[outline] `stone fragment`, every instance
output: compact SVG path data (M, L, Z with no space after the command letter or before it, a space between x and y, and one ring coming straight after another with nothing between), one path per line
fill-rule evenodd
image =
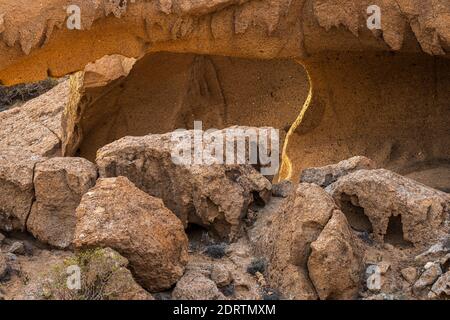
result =
M214 264L211 270L211 279L215 282L218 287L223 287L229 285L232 281L232 276L229 270L223 265L219 264Z
M413 267L408 267L401 270L401 273L403 277L408 283L412 284L416 281L417 277L417 269Z
M444 274L438 278L438 279L433 285L431 289L431 291L429 295L429 298L447 298L447 300L450 296L450 271Z
M9 253L20 255L25 255L26 253L25 247L23 243L19 241L14 241L8 250Z
M277 197L286 198L288 197L290 193L294 191L294 187L293 183L287 180L285 180L281 182L273 185L272 188L272 196Z
M437 263L432 263L428 265L426 265L425 270L420 276L418 280L414 283L413 289L414 293L418 295L422 293L424 289L432 285L442 274L442 270L439 264Z

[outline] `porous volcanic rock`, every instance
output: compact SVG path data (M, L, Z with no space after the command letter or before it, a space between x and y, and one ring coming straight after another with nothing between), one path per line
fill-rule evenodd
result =
M367 29L367 10L370 3L358 0L349 0L343 3L329 0L293 1L285 0L226 0L200 1L194 0L115 2L107 0L92 2L61 0L49 0L42 4L20 1L5 1L0 4L0 33L2 37L0 44L0 81L8 84L36 80L51 74L58 76L82 69L87 63L108 54L118 53L127 56L139 57L149 52L164 51L207 53L258 58L302 57L322 51L390 50L419 52L423 51L433 55L447 55L450 41L448 16L449 4L442 0L437 7L431 0L417 2L412 0L388 0L378 3L383 14L381 33ZM67 9L68 5L78 5L82 14L80 31L69 30L67 23ZM28 7L20 16L15 13L27 3ZM69 61L63 58L70 54L74 57ZM150 46L143 46L142 42L154 44Z
M88 190L94 186L97 176L97 171L95 165L83 158L52 158L36 165L34 176L35 201L27 222L27 228L36 238L45 243L61 248L65 248L72 243L76 222L76 216L75 212L80 202L82 197Z
M23 105L0 113L0 148L11 147L16 147L39 155L48 157L61 155L61 145L62 129L61 124L62 114L69 98L69 81L65 80L52 89L38 97L27 102Z
M310 168L303 170L300 178L300 182L305 183L313 183L317 184L322 187L326 187L335 182L341 177L358 170L365 169L369 170L372 169L376 169L376 165L374 161L362 156L357 156L340 162L336 164L332 164L324 167L314 168Z
M201 225L209 228L216 232L221 238L232 239L241 230L242 218L246 216L248 207L253 203L265 204L270 197L271 193L271 183L250 165L203 163L205 164L188 164L182 163L176 164L172 156L177 145L173 138L172 133L160 135L150 135L142 137L126 137L108 145L99 150L97 156L97 163L101 177L125 176L138 187L149 194L164 200L165 205L175 213L187 227L188 222ZM186 131L182 136L191 138L194 131ZM215 161L211 157L207 160Z
M327 191L331 194L344 213L349 214L349 221L352 226L352 220L359 219L363 215L367 216L373 229L375 239L382 242L387 234L390 221L394 218L401 219L401 231L403 239L416 245L430 242L444 232L444 222L450 211L450 195L428 187L405 177L384 169L377 170L361 170L347 175L328 187ZM351 210L355 208L363 208L363 210Z
M132 271L139 283L152 292L168 289L180 279L184 271L184 267L187 262L187 237L180 221L171 211L166 208L161 200L150 196L137 188L125 177L98 179L96 186L83 196L81 203L77 210L77 223L74 240L74 244L78 247L109 247L117 251L129 260Z
M316 240L337 208L332 198L321 188L314 184L301 183L289 196L274 207L270 205L261 212L255 226L249 233L251 242L255 244L255 250L268 260L267 274L270 285L280 291L285 298L292 299L317 299L317 294L308 276L307 263L311 251L310 244Z
M8 148L6 149L0 149L0 229L5 231L20 230L25 230L26 225L26 221L30 212L34 197L33 177L34 173L34 169L37 163L46 160L40 156L19 148Z
M342 212L336 210L316 241L311 244L311 253L309 257L308 264L309 276L321 300L338 299L355 299L358 293L362 268L362 257L358 247L355 244L355 240L346 218Z
M215 282L201 273L192 271L187 273L178 281L174 291L173 289L172 297L177 300L224 300L225 296L220 292Z

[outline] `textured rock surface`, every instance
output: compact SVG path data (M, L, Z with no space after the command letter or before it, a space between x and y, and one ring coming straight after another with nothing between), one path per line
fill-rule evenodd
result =
M336 164L329 165L324 167L316 168L310 168L303 170L300 178L300 182L305 183L314 183L322 187L326 187L335 182L341 177L358 170L365 169L369 170L376 168L376 164L371 160L365 157L357 156L340 162Z
M362 266L361 254L355 244L354 236L349 227L346 219L343 213L335 211L333 215L321 233L317 240L311 243L311 254L308 261L309 276L317 291L318 295L322 300L337 299L354 299L358 296Z
M189 262L186 268L185 277L184 281L180 283L179 290L174 291L173 296L178 295L186 295L186 298L198 299L202 295L206 295L233 300L260 300L264 289L258 281L257 277L252 275L247 272L247 267L254 258L252 253L251 246L245 237L234 243L226 247L224 256L213 258L207 255L204 249L211 247L211 243L199 243L191 238ZM197 292L188 286L187 280L192 279L192 283L198 283L193 279L195 274L202 278L198 284L204 288ZM217 296L217 289L219 293Z
M2 254L4 253L0 253L0 281L2 281L8 274L9 270L9 266L7 262L6 257Z
M38 97L29 101L22 106L0 113L0 148L11 147L16 147L43 156L54 156L61 155L61 139L62 133L61 120L62 113L67 103L69 95L69 81L64 81L49 91Z
M316 291L308 278L307 263L310 252L310 244L316 240L337 208L332 199L323 189L316 185L304 183L299 185L291 195L280 204L273 207L269 206L265 209L265 213L261 213L259 218L250 234L251 241L255 244L257 252L266 257L269 263L268 268L268 279L271 285L279 290L287 299L317 299Z
M433 285L431 289L431 297L434 298L447 298L447 300L450 296L450 271L448 271L437 280Z
M84 159L80 158L52 158L36 165L34 176L35 201L27 222L27 228L36 238L45 243L61 248L65 248L72 243L76 222L76 216L75 212L80 202L82 197L89 189L95 185L95 181L97 177L97 171L95 165Z
M7 231L18 230L25 230L26 221L30 212L34 198L33 177L35 165L45 159L42 157L18 148L10 148L6 149L0 149L0 229Z
M255 246L255 250L267 259L268 263L267 272L269 285L279 290L283 297L290 299L351 299L357 296L359 288L360 275L362 267L362 256L358 245L343 213L339 211L333 200L322 188L315 184L301 183L288 198L272 203L260 213L255 225L249 232L250 240Z
M117 251L129 260L131 268L136 278L147 290L154 291L168 289L182 276L187 259L187 238L181 223L173 213L165 207L160 199L154 198L139 190L125 177L102 179L98 180L96 186L83 196L81 203L77 210L77 223L74 240L74 244L78 247L94 247L99 246L110 247Z
M341 178L327 189L345 213L351 215L350 224L363 215L367 216L373 229L375 238L379 241L383 240L388 231L388 226L392 217L401 217L401 236L407 241L418 244L430 241L444 232L444 221L448 216L450 208L450 196L445 193L438 191L384 169L378 170L361 170ZM363 209L363 211L354 212L354 207Z
M31 5L22 1L4 2L0 5L1 18L0 29L3 39L0 43L0 81L11 83L41 78L48 74L61 75L82 69L84 65L105 55L115 53L136 57L151 51L168 51L206 53L270 58L279 57L299 57L322 50L355 50L368 49L421 50L411 45L418 42L424 52L437 55L444 55L449 46L449 24L446 14L449 10L449 4L441 1L438 6L433 6L431 0L416 2L412 0L387 0L380 5L383 12L387 12L382 20L383 33L371 32L366 28L367 8L371 3L366 1L350 0L344 3L328 0L290 1L285 0L213 1L159 1L147 2L139 1L133 4L115 3L106 0L93 3L80 1L56 0L47 1L44 5ZM67 12L63 8L72 4L79 5L82 13L81 26L83 32L75 32L66 27ZM87 52L89 48L89 54L75 54L70 63L60 58L69 53ZM28 9L21 15L15 15L17 8L27 5ZM142 46L140 40L154 45ZM24 55L31 52L33 59Z
M426 264L424 272L420 275L419 279L414 283L413 289L416 294L418 294L426 288L430 286L442 275L442 271L441 266L437 263L431 263L427 265Z
M222 300L225 298L221 292L218 289L215 283L210 279L200 273L194 272L187 272L178 282L172 294L172 297L177 300Z
M220 129L235 125L258 127L269 126L280 130L281 139L298 114L298 107L303 104L308 94L309 84L305 70L301 65L291 60L258 60L218 56L175 53L154 53L146 56L136 62L131 71L128 70L133 59L115 56L104 57L94 63L88 65L85 70L71 77L71 103L64 113L63 122L65 129L63 139L63 150L65 156L79 155L93 161L99 148L125 136L138 136L171 132L180 128L193 129L194 121L201 121L204 129L216 128ZM99 86L110 81L105 87ZM207 93L202 88L208 88Z
M101 177L126 176L138 187L153 196L163 199L166 206L174 212L186 226L188 222L212 228L222 238L232 238L241 230L242 218L246 216L249 205L257 201L266 201L270 196L270 182L265 178L250 165L222 165L218 164L208 165L176 165L172 158L172 153L176 150L177 144L172 138L172 133L164 135L150 135L142 137L126 137L100 149L97 155L97 163ZM185 136L191 138L194 131L186 131Z

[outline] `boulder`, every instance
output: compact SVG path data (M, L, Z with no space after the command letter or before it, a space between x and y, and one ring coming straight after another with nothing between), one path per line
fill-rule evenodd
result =
M308 261L309 276L316 289L318 295L322 300L335 299L355 299L358 293L362 267L362 262L360 250L355 244L355 240L344 214L339 211L334 211L333 215L321 233L317 240L311 243L311 254Z
M34 199L33 176L34 168L37 163L45 159L30 152L17 148L0 149L0 229L5 231L20 230L25 230L25 225Z
M310 244L317 239L337 208L332 198L321 188L314 184L301 183L281 204L274 208L270 205L262 212L254 227L249 233L251 242L255 244L255 250L268 261L267 272L270 285L280 291L283 296L289 299L317 299L317 295L308 275L307 266L308 258L311 251Z
M356 156L338 163L322 167L314 168L308 168L303 170L300 178L300 182L305 183L314 183L324 188L337 181L341 177L358 170L365 169L369 170L372 169L376 169L376 165L374 161L365 157L361 156Z
M188 222L200 225L211 229L222 238L231 239L235 237L241 229L242 219L247 214L247 210L252 203L263 204L270 198L271 188L270 182L250 165L226 164L217 164L212 157L205 155L202 164L190 164L176 159L179 150L184 148L187 153L191 152L191 141L195 131L186 131L176 138L173 133L161 135L150 135L142 137L125 137L104 147L98 151L96 160L101 177L125 176L142 190L153 196L163 199L165 205L175 213L186 227ZM178 138L188 142L188 146L178 144Z
M169 288L178 281L183 274L187 258L188 241L183 226L180 221L171 211L166 208L161 200L148 195L137 188L125 177L98 179L96 186L83 196L77 211L77 222L74 239L75 247L109 247L117 251L129 260L131 269L137 280L148 290L154 292L161 291Z
M72 243L76 222L76 216L75 212L80 202L82 197L88 190L94 186L97 176L96 166L87 160L80 158L52 158L36 165L34 178L35 198L36 198L27 222L27 228L36 238L45 243L61 248L66 248Z
M332 195L336 202L347 216L352 227L359 229L356 223L362 219L368 219L370 223L369 227L374 234L375 239L382 242L388 232L388 227L396 221L399 235L394 235L405 241L418 245L422 243L428 243L444 233L443 224L450 211L450 195L431 188L387 170L381 169L377 170L360 170L343 177L333 184L327 187L327 191Z
M46 157L61 155L61 138L62 134L61 121L63 110L68 102L69 92L69 81L65 80L49 91L38 97L27 102L22 106L0 113L0 148L11 147L16 147Z
M176 286L172 294L172 298L178 300L224 300L225 298L223 294L219 290L216 285L214 281L208 278L201 273L197 272L188 272L178 281Z

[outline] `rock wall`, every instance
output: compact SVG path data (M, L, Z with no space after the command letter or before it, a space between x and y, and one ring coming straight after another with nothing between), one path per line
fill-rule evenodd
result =
M303 58L321 51L400 50L417 52L422 50L432 55L445 55L450 45L450 31L448 18L450 3L443 1L394 0L372 1L348 0L344 1L326 0L240 0L216 0L212 1L168 0L125 2L69 0L51 0L42 5L24 0L0 3L0 53L0 81L7 84L42 79L49 74L58 76L82 69L88 63L108 54L118 53L127 56L139 57L146 53L161 51L184 52L258 58L292 57ZM367 6L378 4L383 12L382 30L370 31L366 28ZM67 9L68 5L78 5L81 10L81 31L66 28Z

